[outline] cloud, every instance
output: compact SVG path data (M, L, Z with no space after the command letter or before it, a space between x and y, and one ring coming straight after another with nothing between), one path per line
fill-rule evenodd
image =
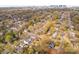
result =
M37 6L50 5L68 5L79 6L79 0L0 0L0 7L3 6L34 6L32 5Z

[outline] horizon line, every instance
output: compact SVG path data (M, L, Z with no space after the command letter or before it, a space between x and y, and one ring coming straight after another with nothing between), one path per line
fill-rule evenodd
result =
M0 5L0 9L2 7L38 7L49 6L47 7L52 6L60 6L58 5L23 5L25 6L21 5L7 5L3 6L5 5L1 6ZM68 5L64 5L64 6L69 7L79 7L79 6ZM62 4L62 6L63 6L63 5Z

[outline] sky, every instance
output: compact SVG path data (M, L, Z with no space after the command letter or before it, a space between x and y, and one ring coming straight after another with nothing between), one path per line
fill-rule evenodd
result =
M24 6L43 6L56 5L62 5L75 6L79 6L79 0L0 0L0 7L11 7Z

